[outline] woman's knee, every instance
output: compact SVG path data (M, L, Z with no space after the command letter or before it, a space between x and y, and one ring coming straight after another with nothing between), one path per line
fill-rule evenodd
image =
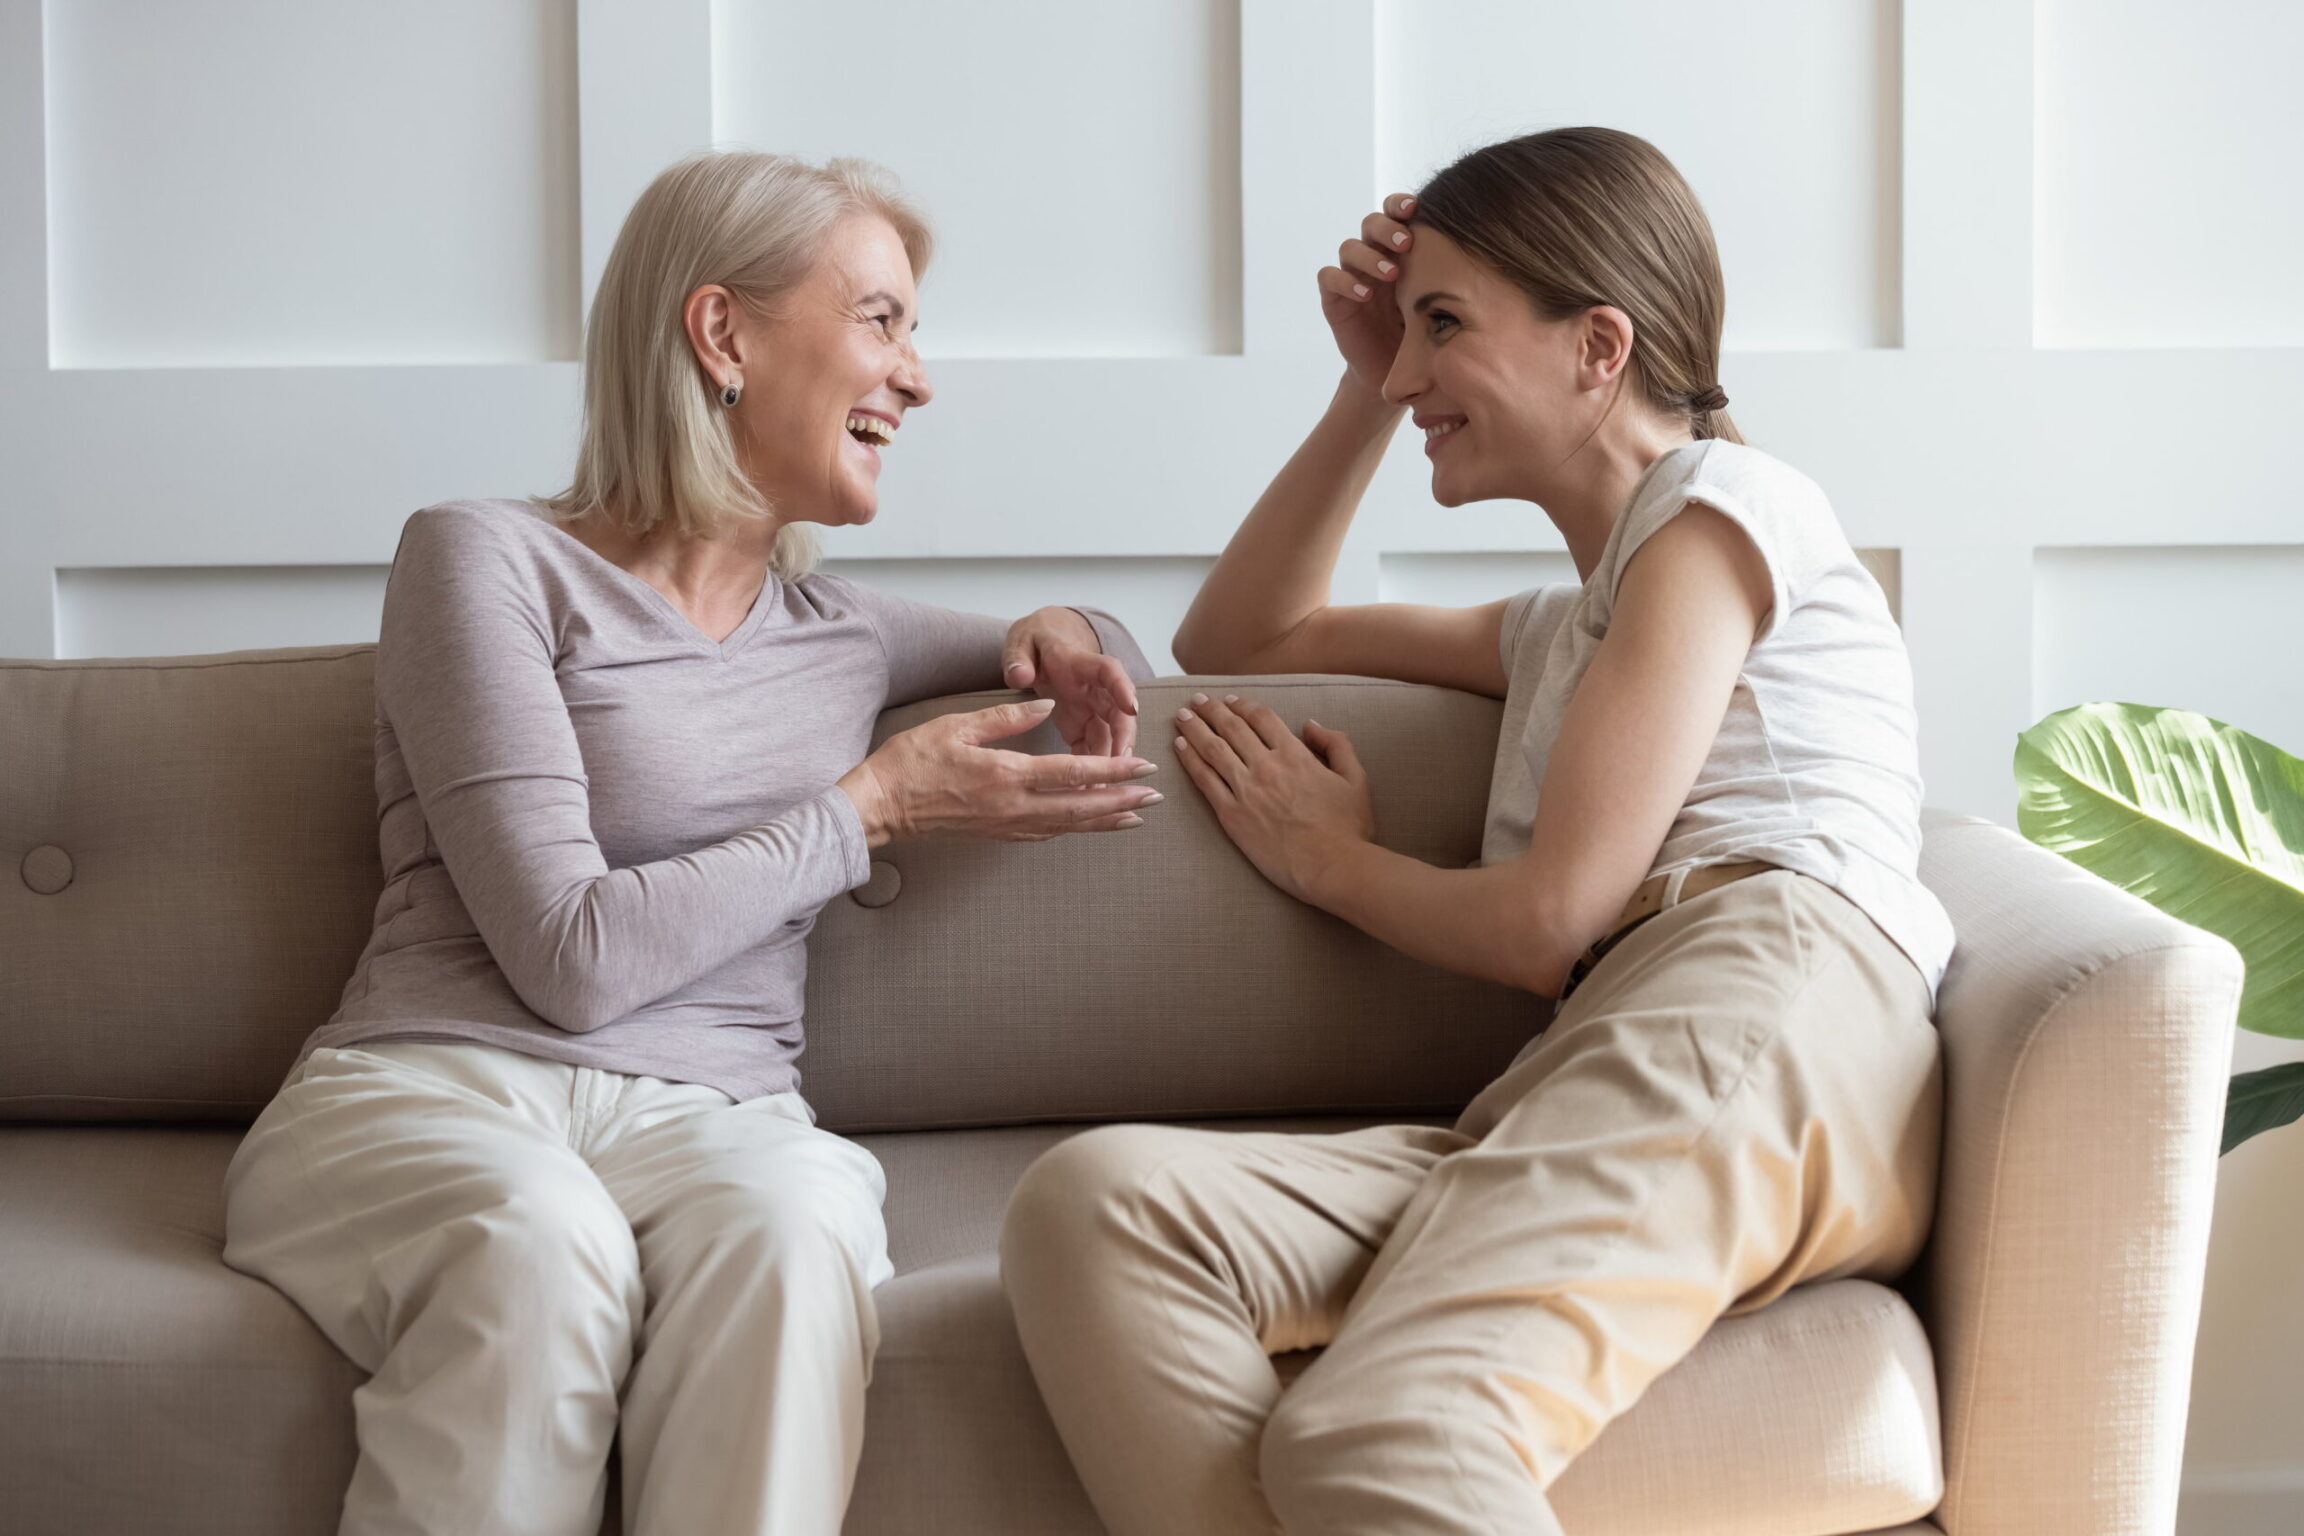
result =
M1100 1233L1109 1231L1115 1218L1151 1199L1151 1174L1175 1159L1192 1132L1154 1125L1128 1124L1100 1127L1071 1137L1040 1156L1026 1171L1010 1197L999 1245L1004 1276L1055 1266L1075 1266L1093 1253Z
M438 1226L432 1269L458 1271L466 1285L497 1294L509 1303L556 1312L620 1311L636 1317L640 1295L640 1262L631 1227L606 1191L580 1166L561 1167L522 1158L488 1170L461 1175L474 1186L462 1210Z

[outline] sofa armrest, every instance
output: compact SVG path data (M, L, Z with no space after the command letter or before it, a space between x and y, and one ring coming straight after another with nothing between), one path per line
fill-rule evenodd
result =
M1938 1006L1947 1075L1944 1158L1934 1236L1922 1266L1920 1303L1934 1342L1943 1397L1947 1493L1937 1519L1951 1536L2158 1536L2173 1532L2191 1370L2242 961L2227 942L2175 920L1993 823L1930 812L1921 873L1949 910L1960 942Z

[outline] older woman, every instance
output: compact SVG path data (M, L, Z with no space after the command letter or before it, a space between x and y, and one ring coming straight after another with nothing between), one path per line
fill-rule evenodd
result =
M317 1032L229 1170L226 1261L283 1289L371 1379L356 1395L359 1455L343 1531L591 1533L600 1521L609 1447L621 1427L625 1527L635 1533L836 1532L854 1475L875 1332L870 1289L887 1277L880 1168L859 1146L817 1129L798 1091L805 939L822 904L867 879L868 849L907 835L1028 839L1138 826L1150 765L1132 756L1138 652L1114 623L1090 610L1046 609L1011 624L917 606L817 573L807 524L860 524L874 516L880 455L931 390L911 340L929 238L919 219L861 164L721 153L674 166L635 205L603 275L588 334L585 438L572 490L546 503L457 501L411 517L393 568L378 658L377 773L386 882L373 935L334 1018ZM884 706L1003 681L1042 698L939 720L865 750ZM991 747L1051 714L1080 756L1038 758Z

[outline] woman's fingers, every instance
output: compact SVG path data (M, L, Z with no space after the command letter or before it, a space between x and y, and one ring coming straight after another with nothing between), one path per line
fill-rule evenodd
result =
M1086 789L1096 786L1123 785L1156 772L1156 765L1135 757L1071 755L1032 756L1008 753L1021 761L1013 767L1022 788L1039 793Z
M1221 700L1213 700L1204 695L1193 695L1193 702L1214 731L1230 745L1243 763L1251 762L1271 751L1272 747L1232 706L1236 696Z
M1235 798L1230 787L1219 774L1202 759L1185 737L1179 735L1174 743L1177 759L1194 785L1211 804L1220 807L1229 806Z
M1363 220L1361 241L1371 250L1378 251L1391 258L1395 258L1413 246L1413 233L1404 222L1395 219L1384 213L1372 213Z
M1377 287L1369 281L1336 267L1323 267L1317 275L1318 284L1323 294L1354 302L1365 302L1375 295Z
M1190 708L1178 711L1177 726L1180 741L1196 753L1200 761L1223 778L1229 786L1236 788L1245 775L1245 765L1234 748L1214 731L1203 717Z
M963 743L973 745L1009 738L1031 730L1046 720L1055 707L1054 700L1036 699L1020 703L1001 705L948 718Z
M1362 277L1388 282L1397 278L1399 271L1396 252L1388 252L1361 240L1347 240L1339 247L1339 266Z
M1036 648L1020 623L1011 627L1003 645L1002 674L1006 686L1022 690L1029 690L1038 679L1040 670L1037 661Z
M1285 722L1269 707L1250 699L1227 696L1225 701L1249 728L1253 730L1266 747L1275 750L1284 750L1295 746L1296 739Z
M1308 720L1304 730L1304 741L1316 751L1329 768L1350 782L1357 783L1365 781L1365 772L1347 733L1326 727L1316 721Z
M1396 219L1404 222L1411 218L1415 212L1417 199L1412 194L1397 193L1386 196L1382 204L1384 212Z

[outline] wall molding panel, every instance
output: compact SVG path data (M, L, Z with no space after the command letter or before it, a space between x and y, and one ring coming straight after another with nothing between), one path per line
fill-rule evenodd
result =
M234 0L185 11L118 0L0 0L0 655L362 638L408 512L445 497L547 494L565 483L580 421L578 321L631 199L665 163L728 136L817 153L868 148L914 181L946 244L923 292L936 397L888 456L880 521L826 538L833 567L923 598L994 611L1071 597L1120 611L1157 656L1205 568L1327 399L1337 375L1312 280L1380 194L1479 137L1582 117L1649 133L1686 168L1720 230L1732 304L1724 382L1746 434L1819 480L1898 608L1916 673L1929 801L2011 822L2013 735L2068 694L2153 688L2302 750L2303 523L2286 455L2304 393L2304 306L2291 279L2299 114L2276 84L2304 23L2269 3L2042 0L1638 0L1562 12L1510 0L1213 0L1111 9L1013 0L982 9L1003 56L958 61L950 6L887 0L848 52L795 0L425 0L355 12ZM2186 1536L2226 1536L2274 1505L2304 1529L2304 1462L2277 1438L2304 1413L2304 1334L2284 1301L2222 1311L2210 1295L2191 1454L2202 1473ZM1484 601L1573 571L1542 513L1521 505L1433 506L1419 443L1405 431L1384 462L1336 574L1337 600ZM2279 1173L2228 1184L2214 1284L2293 1267L2249 1234L2285 1230L2298 1148L2269 1137L2249 1154Z

